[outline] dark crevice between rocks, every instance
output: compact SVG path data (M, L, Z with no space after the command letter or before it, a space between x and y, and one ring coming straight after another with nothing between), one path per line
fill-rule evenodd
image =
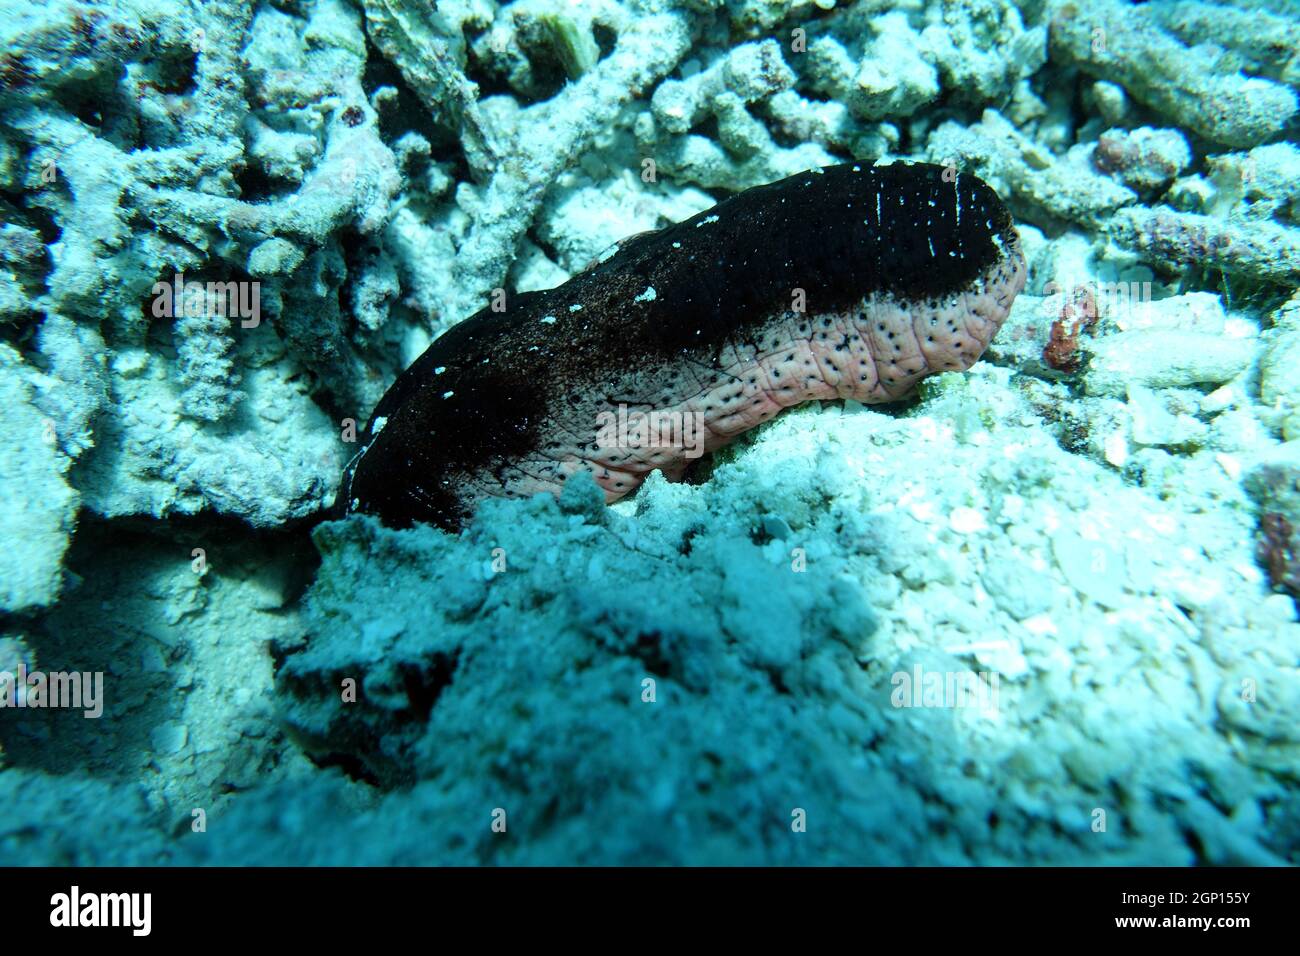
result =
M399 670L410 705L409 715L416 722L422 724L427 722L434 706L445 689L451 684L459 662L459 652L451 654L436 653L426 665L408 664L401 665Z

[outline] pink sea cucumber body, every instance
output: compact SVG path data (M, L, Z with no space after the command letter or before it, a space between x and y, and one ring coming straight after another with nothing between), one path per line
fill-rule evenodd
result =
M1012 299L1025 283L1024 267L1012 266L982 289L930 307L912 307L884 295L864 299L858 311L807 316L790 314L771 320L768 344L758 352L728 347L721 355L716 384L684 381L669 401L656 407L661 419L700 422L704 430L703 452L711 452L786 409L811 400L852 399L868 404L892 402L906 397L920 380L936 372L966 370L978 360L1006 318ZM689 450L680 444L660 447L635 441L618 448L593 450L585 432L580 441L567 438L557 428L558 444L543 455L519 464L522 477L499 489L486 485L481 493L526 495L542 491L559 492L569 475L590 469L611 504L635 490L649 472L658 469L673 476L686 468Z

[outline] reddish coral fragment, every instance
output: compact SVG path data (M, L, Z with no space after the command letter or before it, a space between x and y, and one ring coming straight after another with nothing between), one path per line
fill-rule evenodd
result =
M1078 353L1078 339L1081 332L1090 331L1095 326L1098 316L1095 298L1088 288L1080 286L1074 289L1072 301L1063 306L1059 318L1052 323L1049 340L1042 353L1043 361L1056 371L1069 372L1077 371L1080 365L1080 357Z

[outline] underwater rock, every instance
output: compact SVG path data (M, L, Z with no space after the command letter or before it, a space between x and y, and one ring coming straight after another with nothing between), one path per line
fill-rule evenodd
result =
M1180 836L1180 812L1167 795L1199 786L1179 770L1190 759L1211 778L1216 806L1258 799L1275 785L1260 768L1294 759L1281 740L1241 753L1214 715L1215 696L1238 686L1220 671L1247 658L1264 661L1271 702L1259 716L1237 704L1237 720L1267 734L1300 684L1288 666L1300 644L1294 608L1265 607L1240 575L1253 569L1247 510L1209 511L1190 498L1160 496L1057 446L1008 381L1008 371L986 365L929 381L915 416L803 408L772 422L699 487L650 478L635 498L606 509L590 476L578 475L564 498L489 499L459 536L424 525L392 531L364 514L317 527L322 568L305 602L304 639L285 645L276 681L281 713L297 739L318 759L381 785L382 805L363 815L369 860L457 859L464 862L943 861L1192 861L1200 855ZM249 798L238 817L288 859L340 859L324 834L277 835L278 804ZM999 697L958 709L899 692L919 672L968 673ZM1101 794L1123 782L1125 817L1142 820L1139 831L1096 838L1087 821ZM1263 860L1288 850L1261 822L1241 828L1237 852ZM435 845L413 850L396 837L417 805ZM808 844L788 839L790 811L801 806L822 821ZM492 840L478 821L493 807L505 807L515 840ZM329 835L358 818L334 809ZM1083 673L1092 679L1084 697L1065 691ZM942 835L923 821L934 811L950 823ZM1208 831L1227 815L1216 809L1200 822ZM720 819L716 806L743 808Z
M1277 514L1295 528L1300 528L1300 442L1288 441L1276 446L1259 456L1259 460L1245 476L1243 484L1262 514Z
M272 446L240 441L249 431L240 415L241 387L266 376L237 366L248 359L249 328L265 319L291 350L286 378L311 370L315 388L358 418L379 398L382 363L369 364L337 305L346 278L358 290L392 266L371 260L350 276L336 247L340 230L376 231L400 182L361 85L366 49L358 13L337 0L317 0L295 13L230 0L201 4L192 18L125 0L92 9L61 1L6 23L7 43L25 50L26 72L0 93L6 140L22 145L26 159L14 172L28 208L18 215L51 231L48 259L20 256L39 289L19 315L44 318L39 342L52 371L39 399L56 421L60 443L74 456L96 447L72 476L91 507L106 515L192 511L210 505L264 525L319 508L329 495L312 471L329 468L337 452L325 430L282 431ZM261 291L266 313L237 324L228 311L159 312L155 284L180 283L187 270L193 279ZM272 389L286 405L267 413L334 430L304 387ZM244 120L289 151L244 153ZM149 319L174 319L174 350L153 340ZM6 233L8 258L19 255L23 232ZM199 427L170 428L173 412L197 422ZM301 245L328 247L305 256Z
M1122 395L1133 382L1153 389L1199 385L1218 385L1233 379L1247 369L1254 357L1257 345L1251 339L1185 331L1175 339L1163 332L1137 330L1105 336L1090 345L1092 357L1085 380L1090 395Z
M0 864L9 867L38 865L49 866L161 866L173 860L173 852L156 808L150 805L141 786L85 776L50 774L14 766L0 771L0 801L7 809L0 819ZM89 840L84 821L87 813L94 815L94 837Z
M1182 126L1212 141L1235 147L1257 146L1282 130L1297 111L1296 92L1270 79L1243 76L1236 67L1223 65L1210 47L1188 47L1163 30L1151 13L1152 5L1132 5L1111 0L1090 0L1084 5L1058 0L1052 4L1051 51L1059 62L1075 65L1099 78L1122 84L1133 97Z
M55 422L34 407L33 370L25 366L17 352L7 345L0 345L0 404L7 412L0 458L0 539L10 544L0 549L0 611L17 612L46 606L58 599L63 579L62 561L75 525L80 496L66 483L70 460L61 452Z
M481 22L469 10L443 11L432 5L425 7L386 0L366 0L361 4L365 12L367 36L400 71L406 82L439 122L477 142L480 151L486 148L477 102L478 88L463 73L466 57L464 30ZM477 158L481 154L472 152L470 157Z
M739 190L763 184L807 169L835 163L816 143L801 143L791 147L778 146L761 118L750 111L751 107L790 90L797 79L783 58L781 49L773 40L739 46L704 70L681 80L668 79L659 86L651 100L651 110L638 118L636 129L638 143L655 156L655 162L677 180L694 182L702 186ZM717 136L707 136L692 132L707 118L713 118Z
M811 88L843 103L864 119L901 118L913 115L942 96L963 104L981 105L1005 99L1018 82L1038 70L1046 59L1047 31L1043 23L1025 23L1040 16L1025 5L1003 0L940 0L921 9L894 10L889 3L854 4L841 7L814 28L820 33L808 46L807 63L801 66Z
M469 219L450 270L440 269L436 309L445 326L479 310L508 273L516 250L554 180L614 122L624 104L660 80L690 47L690 27L681 11L640 13L619 19L616 48L577 82L566 85L551 99L522 108L511 101L507 156L494 164L490 178L480 186L463 185L456 199L469 210Z
M919 33L912 29L904 13L891 13L878 18L871 23L875 36L865 47L864 55L856 64L839 38L828 36L819 38L810 45L808 71L811 86L815 91L830 95L835 101L844 103L856 114L867 120L875 120L891 116L907 116L938 97L940 92L939 74Z
M1300 440L1300 295L1296 295L1273 313L1271 327L1263 334L1264 348L1260 357L1260 396L1269 417L1275 420L1278 429L1286 441Z
M0 320L21 323L27 320L32 312L32 301L38 294L48 261L48 251L37 230L10 222L0 223L0 281ZM8 185L13 185L11 175Z
M46 315L37 334L36 342L45 373L35 376L32 383L35 389L34 403L52 419L60 446L69 457L75 459L94 446L94 420L108 400L109 377L106 345L97 331L56 313Z
M419 586L440 597L418 620L405 600L364 622L321 591L313 607L308 644L290 655L277 677L287 718L311 751L354 753L375 777L390 783L436 775L442 759L479 761L515 736L500 695L518 696L519 706L541 721L532 731L570 747L578 730L568 711L545 702L557 691L554 680L574 654L594 653L598 665L581 680L588 690L606 687L602 736L618 725L655 718L659 710L642 699L644 678L662 682L665 694L679 701L667 718L676 725L685 693L706 706L707 688L724 679L734 688L757 681L769 688L795 678L803 654L846 656L847 648L869 638L874 625L867 607L835 575L819 576L795 599L753 603L755 595L784 587L789 570L783 562L773 563L749 542L714 542L673 560L684 580L697 577L702 589L684 587L676 593L674 614L661 614L640 588L618 599L601 582L615 577L651 588L662 559L630 549L590 520L604 516L602 496L587 475L573 481L560 502L543 496L502 511L497 501L464 543L427 526L396 533L365 517L323 525L315 534L325 562L324 578L368 594L380 567L404 582L418 555L427 578ZM436 744L464 715L465 692L495 713L470 751L457 754ZM556 638L543 658L491 651L491 634L520 625ZM358 707L343 703L335 687L348 676L356 680ZM340 610L359 628L345 644L337 642L352 625L337 629L325 619ZM715 639L718 632L746 636L730 650ZM616 753L607 754L620 780L630 768ZM726 581L721 606L702 598ZM502 521L519 531L501 538ZM838 642L816 646L814 633Z
M685 133L692 129L716 103L719 95L732 92L744 106L793 86L796 77L783 60L780 48L775 41L767 40L762 42L737 46L727 55L706 69L684 80L668 80L660 84L651 99L652 112L658 124L670 134Z
M1146 260L1169 267L1208 266L1233 274L1279 283L1293 283L1300 275L1300 230L1268 221L1238 225L1213 217L1180 212L1165 206L1122 209L1106 223L1106 229L1115 240L1134 249Z
M1293 223L1300 222L1300 149L1290 143L1275 143L1246 151L1206 157L1208 181L1215 192L1201 211L1225 217L1235 222L1248 223L1272 218Z
M981 104L1003 100L1022 79L1035 73L1047 59L1048 30L1037 5L1009 0L942 0L926 5L923 39L931 48L942 77L944 89L958 102ZM1027 23L1031 19L1041 22Z
M329 504L334 474L346 458L335 425L305 393L295 365L267 327L253 331L238 352L247 399L215 430L187 404L188 396L173 383L163 360L140 349L119 349L112 364L115 381L104 413L96 419L95 446L79 459L72 476L88 507L103 516L194 514L209 510L240 518L255 526L271 526L312 514Z
M1094 152L1094 162L1100 170L1114 174L1127 186L1140 193L1150 194L1166 186L1191 163L1191 152L1185 138L1177 130L1158 130L1145 127L1133 130L1109 130L1100 137Z
M1133 191L1093 170L1086 148L1077 147L1066 157L1057 156L1022 133L996 111L986 110L979 123L966 127L949 120L930 133L925 152L930 161L942 164L955 163L984 177L1006 200L1013 210L1021 211L1034 221L1065 221L1094 226L1119 208L1137 201Z
M718 106L722 119L719 127L727 132L717 140L693 133L673 137L662 143L657 130L644 122L637 127L638 143L660 158L660 166L676 180L694 183L706 188L741 190L752 188L811 169L834 164L835 158L818 143L802 143L789 147L779 147L761 123L741 107L734 98L721 97Z
M634 177L619 178L597 185L582 177L574 187L557 186L543 208L537 232L559 265L555 280L533 287L519 287L518 291L544 290L557 286L592 265L600 255L629 236L651 231L664 225L683 220L715 204L707 193L695 188L672 189L665 184L652 191Z
M1294 88L1300 86L1300 24L1282 10L1273 10L1260 3L1238 8L1227 4L1202 2L1198 0L1173 0L1150 5L1148 13L1168 31L1190 45L1202 43L1212 37L1215 45L1228 49L1240 59L1243 71L1275 79Z
M855 118L844 104L834 101L815 101L804 97L794 90L787 90L776 94L766 101L764 112L771 122L771 129L782 137L835 150L843 150L857 159L871 161L883 158L898 144L899 130L890 123L865 124Z

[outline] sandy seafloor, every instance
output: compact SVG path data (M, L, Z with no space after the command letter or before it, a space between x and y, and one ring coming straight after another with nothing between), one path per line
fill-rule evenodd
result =
M1292 0L1152 3L953 0L944 3L455 1L437 10L396 0L220 0L196 4L3 0L0 106L0 384L6 412L0 473L0 668L103 674L103 710L0 708L0 864L1297 864L1300 856L1300 265L1300 153L1297 143L1300 11ZM1030 280L990 351L969 373L938 376L901 404L809 403L750 433L673 485L659 476L608 510L589 481L571 483L562 500L491 501L464 533L386 529L369 517L321 523L357 429L395 374L495 288L542 289L561 283L619 238L686 218L732 192L824 163L884 159L945 163L986 178L1016 215ZM154 314L152 284L180 272L206 280L262 283L259 323ZM1097 321L1075 327L1076 287L1093 291ZM937 678L980 690L964 702L926 682ZM1045 355L1054 324L1078 340Z

